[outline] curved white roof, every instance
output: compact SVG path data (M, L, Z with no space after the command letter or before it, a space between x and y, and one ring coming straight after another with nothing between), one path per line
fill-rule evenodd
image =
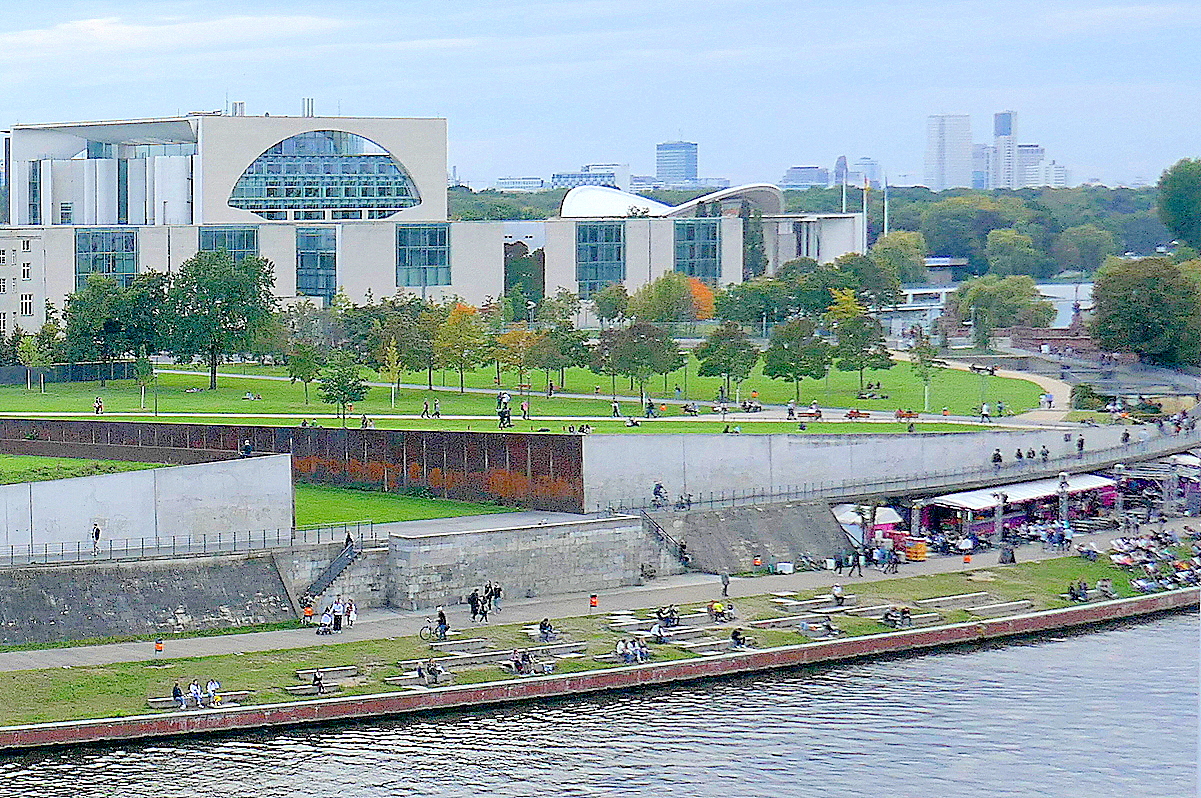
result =
M768 184L750 184L723 189L704 195L674 207L631 193L608 187L598 186L581 186L571 189L565 196L561 204L559 216L565 218L588 218L641 216L662 217L691 216L699 204L738 198L746 199L765 213L780 213L783 209L783 195L778 187Z

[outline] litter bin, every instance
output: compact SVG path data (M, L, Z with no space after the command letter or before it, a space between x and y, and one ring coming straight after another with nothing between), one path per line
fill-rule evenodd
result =
M791 562L776 562L775 571L778 574L794 574L794 564Z

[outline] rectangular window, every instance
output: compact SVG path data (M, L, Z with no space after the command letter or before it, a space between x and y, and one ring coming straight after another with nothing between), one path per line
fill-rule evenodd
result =
M6 337L8 333L7 326L7 313L0 312L0 337Z
M32 276L31 273L31 263L21 263L21 280L30 280Z
M59 204L58 224L63 225L69 225L73 224L73 203L63 202Z
M577 240L576 273L580 299L587 299L610 284L625 281L624 222L581 222L576 225Z
M27 183L28 193L28 203L27 208L29 225L41 225L41 161L30 161L29 165L30 169Z
M22 243L22 251L26 252L31 251L31 241L28 239L23 239L21 243Z
M0 294L7 294L7 279L0 277Z
M129 162L125 159L119 159L117 162L117 224L128 224L129 191L128 193Z
M712 287L718 287L720 274L719 219L678 219L674 221L674 267L676 271L698 279Z
M295 212L295 218L299 220L318 221L325 219L325 211L319 211L303 210Z
M258 228L251 226L246 227L202 227L199 232L199 251L211 252L226 250L236 263L247 256L258 256L259 252L258 243Z
M296 275L297 296L323 296L327 301L332 300L337 290L336 271L337 230L333 227L321 227L317 228L297 228L296 233L297 262Z
M5 265L7 262L7 251L0 248L0 265Z
M29 317L33 315L33 294L20 294L20 315L24 317Z
M397 224L396 251L396 285L401 288L451 285L451 272L449 238L450 225L446 223L427 224Z
M76 228L75 240L76 290L83 289L90 274L101 274L110 277L123 287L129 287L137 273L138 251L137 229L128 229Z

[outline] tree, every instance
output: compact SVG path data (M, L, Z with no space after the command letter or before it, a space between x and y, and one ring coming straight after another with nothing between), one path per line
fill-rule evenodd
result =
M1054 256L1061 270L1078 270L1090 274L1096 271L1103 263L1106 257L1117 252L1117 239L1112 233L1093 224L1087 224L1067 228L1061 233L1054 247Z
M319 395L324 403L338 405L343 428L345 427L347 411L350 405L365 398L370 388L362 377L361 368L350 352L339 350L329 361L326 367L322 369L318 378L319 388Z
M642 322L666 323L696 320L692 293L687 277L681 273L672 271L641 287L630 299L627 311L628 315Z
M533 331L523 325L514 328L498 336L495 348L497 361L507 370L517 371L519 385L524 385L527 381L523 378L533 365L533 352L538 343L544 338L544 334Z
M120 322L124 352L136 356L149 356L162 349L163 323L163 313L169 281L168 275L159 272L149 271L137 275L128 287L119 291L116 297L115 315Z
M698 370L699 376L722 376L725 381L725 395L730 396L731 381L741 382L749 376L759 358L759 350L752 343L740 324L728 320L715 329L693 352L700 362Z
M789 307L801 314L816 318L826 313L831 304L833 292L840 291L849 291L853 296L859 290L859 284L854 274L830 264L824 264L789 286Z
M451 309L443 323L438 326L434 341L434 353L440 365L457 370L460 380L460 394L465 392L465 372L489 361L491 347L490 342L476 308L459 303Z
M943 257L966 257L977 274L983 272L987 266L986 241L988 233L994 229L1012 227L1018 218L1012 206L1004 206L992 198L980 196L957 196L933 203L922 210L920 228L929 248L930 254Z
M825 319L835 327L839 322L856 318L866 315L867 309L859 300L851 289L837 289L830 292L832 299L824 315Z
M834 348L835 366L841 371L857 371L859 375L859 388L862 389L865 369L880 370L891 368L894 364L885 344L883 333L880 323L874 318L864 315L860 315L852 318L839 320L835 326L837 342Z
M1121 260L1109 259L1098 273L1093 292L1094 305L1092 331L1101 346L1110 351L1133 352L1151 362L1167 365L1197 366L1201 359L1201 297L1195 285L1178 265L1165 258L1146 258L1138 260Z
M925 257L927 252L927 246L923 235L919 232L907 230L896 230L878 239L871 249L870 256L880 268L896 275L901 283L920 283L926 281Z
M715 308L715 295L712 288L697 278L689 276L687 281L691 295L693 308L693 317L697 320L708 320L714 318Z
M763 373L770 378L788 380L794 382L796 402L800 402L799 381L804 378L820 379L825 376L831 363L832 347L817 335L814 323L811 319L798 318L776 327L773 331L769 346L764 355Z
M612 330L615 334L608 343L606 355L611 373L627 376L639 383L640 396L645 396L646 381L653 375L666 374L679 368L684 364L684 360L674 339L663 329L647 322L638 321L628 327Z
M535 315L536 320L544 323L557 325L569 323L580 313L581 303L578 295L564 288L559 288L553 296L544 297L538 305Z
M140 409L145 409L145 394L146 388L155 377L154 367L148 356L142 355L137 358L134 363L134 369L135 379L140 388Z
M1196 249L1201 249L1201 159L1182 159L1164 172L1158 182L1159 194L1157 204L1159 218L1178 240Z
M321 368L321 360L318 350L310 344L304 343L298 343L289 354L287 364L287 371L289 379L292 384L298 381L303 383L305 395L305 405L309 403L308 385L319 376Z
M545 254L542 247L530 252L526 244L519 241L504 244L504 291L506 295L520 295L522 302L529 301L536 303L542 302L545 292Z
M915 337L915 342L909 351L911 369L923 384L924 388L924 402L923 411L928 412L930 408L930 386L933 378L937 371L946 368L946 364L938 359L939 350L920 327L914 327Z
M121 290L111 277L90 273L83 288L68 296L65 312L66 329L65 353L70 362L93 361L106 364L126 351L126 340L121 319ZM100 370L101 386L105 384L107 371L103 366Z
M593 306L598 319L602 322L613 322L625 316L629 302L629 297L623 283L611 283L592 297Z
M270 321L274 302L272 294L273 268L270 262L257 256L247 256L236 262L224 251L198 253L185 261L171 283L166 296L166 315L168 322L166 346L175 356L188 359L202 354L208 362L210 374L210 389L217 388L217 367L223 355L248 349L260 329Z
M17 347L17 354L19 362L27 369L27 389L31 389L32 368L43 368L50 365L51 361L50 352L42 345L37 337L31 335L22 337Z
M986 347L992 330L998 327L1025 326L1040 328L1048 327L1055 316L1055 306L1040 295L1032 277L1025 275L1007 276L987 275L963 283L948 299L947 308L961 319L971 320L977 346Z
M999 275L1025 275L1046 276L1051 272L1050 264L1046 256L1035 248L1031 237L1011 228L1004 228L991 230L987 235L986 254L988 262L988 273Z
M772 323L781 321L787 318L790 298L785 282L770 278L763 277L737 284L732 284L715 296L715 316L726 321L735 321L747 325L758 325L764 320Z
M389 338L381 356L382 365L379 370L380 376L390 384L390 406L395 409L395 397L401 374L401 366L400 357L395 338Z
M568 325L561 325L554 328L536 342L530 353L530 366L533 368L546 369L548 382L551 370L558 370L560 386L565 382L564 369L574 367L585 367L589 365L591 353L588 347L588 334L575 329Z
M835 259L834 267L851 276L855 289L855 293L865 305L875 308L894 307L901 299L900 281L896 272L889 263L855 253L848 253Z

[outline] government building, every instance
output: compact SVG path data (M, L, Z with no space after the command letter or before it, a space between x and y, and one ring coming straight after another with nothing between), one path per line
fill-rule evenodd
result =
M15 324L28 331L42 325L46 300L59 306L95 272L126 284L142 271L171 271L199 251L225 249L237 258L252 253L273 261L279 300L328 302L339 289L355 302L407 292L433 299L457 297L474 304L503 294L506 244L544 250L546 292L566 288L586 299L609 283L621 281L631 291L671 270L684 272L717 287L743 280L744 237L762 234L767 272L800 255L826 261L863 248L864 228L861 214L784 214L781 190L768 184L727 188L674 207L605 186L582 186L567 193L558 216L541 222L457 222L447 220L447 127L445 119L246 116L237 103L235 114L193 114L170 118L15 126L4 134L5 180L10 192L8 225L0 227L0 332L7 335Z

